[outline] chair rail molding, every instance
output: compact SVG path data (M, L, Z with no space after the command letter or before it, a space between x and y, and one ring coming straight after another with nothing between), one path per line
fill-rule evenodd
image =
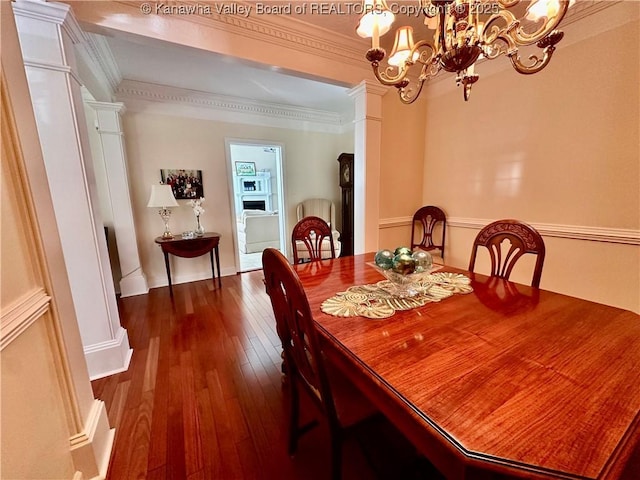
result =
M586 226L559 224L533 223L527 222L532 226L543 236L581 240L636 245L640 245L640 230ZM448 217L447 222L449 227L465 228L478 230L495 220L474 218L452 217ZM412 216L396 217L381 219L379 223L379 228L382 229L402 227L411 227Z
M28 292L11 305L2 309L2 313L0 319L0 351L4 349L10 342L14 340L32 324L49 311L51 298L43 288L38 288Z

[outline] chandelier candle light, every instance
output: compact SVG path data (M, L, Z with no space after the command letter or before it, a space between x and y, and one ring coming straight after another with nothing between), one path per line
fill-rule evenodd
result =
M492 60L504 54L509 58L514 69L521 74L533 74L542 70L550 61L557 44L563 37L563 32L556 29L574 0L417 0L425 18L424 23L428 38L414 43L412 26L401 26L396 32L395 42L386 67L380 65L387 53L380 45L379 38L390 30L394 17L385 0L364 0L363 14L356 29L358 36L372 39L372 48L367 51L366 58L370 61L376 78L384 85L397 87L401 102L408 104L416 100L420 94L425 81L443 70L456 73L456 83L463 86L464 101L469 99L471 87L480 77L475 72L475 63L482 58ZM526 61L521 58L519 48L534 45L543 50L541 55L531 53ZM417 80L410 80L409 72L415 64L421 68Z
M165 226L164 232L162 236L163 239L171 239L173 236L169 229L168 224L171 214L170 207L175 207L179 206L173 194L171 185L165 184L160 184L158 185L152 185L151 192L147 207L158 208L159 210L159 214L163 221Z
M200 221L200 215L206 211L202 206L202 202L203 204L205 199L204 197L200 197L199 199L195 199L188 201L193 210L194 214L196 218L197 224L195 232L197 236L202 236L206 232Z

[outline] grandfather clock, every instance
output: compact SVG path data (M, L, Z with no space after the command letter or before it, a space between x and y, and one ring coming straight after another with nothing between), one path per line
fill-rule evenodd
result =
M342 192L342 216L341 245L341 256L351 256L354 252L354 200L353 179L354 155L349 153L343 153L338 157L340 177L340 185Z

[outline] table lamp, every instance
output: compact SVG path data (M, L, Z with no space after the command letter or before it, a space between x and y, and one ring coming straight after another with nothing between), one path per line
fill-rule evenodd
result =
M165 228L162 238L167 239L174 238L168 227L168 223L171 213L170 207L174 207L179 206L173 194L171 185L165 184L159 184L157 185L152 185L151 192L147 207L154 207L159 209L159 214L164 222Z

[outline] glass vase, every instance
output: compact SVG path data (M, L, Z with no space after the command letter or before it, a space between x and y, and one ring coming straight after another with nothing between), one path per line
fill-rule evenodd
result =
M200 220L200 216L196 216L197 225L195 230L195 234L198 236L200 236L204 235L205 231L205 229L203 225L201 224Z

